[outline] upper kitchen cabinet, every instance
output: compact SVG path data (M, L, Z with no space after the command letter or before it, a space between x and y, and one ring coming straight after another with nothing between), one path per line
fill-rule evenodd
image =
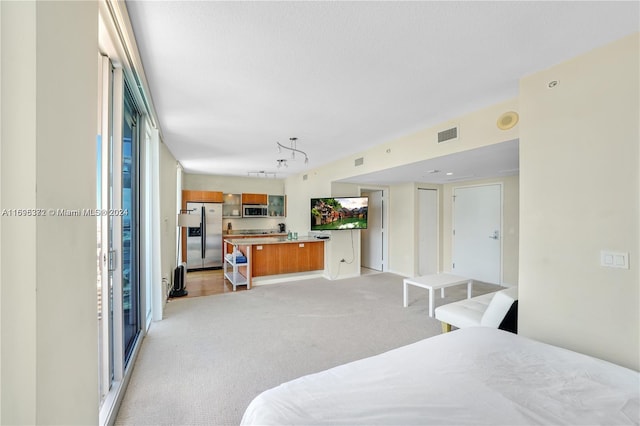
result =
M243 205L247 204L266 205L268 204L268 198L267 194L258 194L246 193L242 193L242 203Z
M286 216L286 196L282 195L268 195L268 216L278 217L282 217Z
M242 209L241 211L242 198L240 194L224 194L223 211L223 217L228 218L238 218L242 217Z
M213 191L187 190L183 190L182 193L183 208L188 201L195 202L202 202L223 203L223 192Z

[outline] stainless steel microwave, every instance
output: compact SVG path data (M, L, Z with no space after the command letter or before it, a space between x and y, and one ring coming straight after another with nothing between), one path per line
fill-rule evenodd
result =
M243 217L268 217L268 207L265 205L243 205Z

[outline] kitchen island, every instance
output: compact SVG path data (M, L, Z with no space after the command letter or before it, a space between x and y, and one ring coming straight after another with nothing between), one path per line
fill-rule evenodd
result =
M234 291L236 285L245 285L250 288L254 278L259 277L283 275L324 270L324 244L325 240L318 239L314 237L300 237L296 240L289 240L285 237L262 237L260 238L225 238L224 243L225 263L224 268L225 276L234 286ZM228 254L236 250L246 258L246 262L237 263L234 254Z

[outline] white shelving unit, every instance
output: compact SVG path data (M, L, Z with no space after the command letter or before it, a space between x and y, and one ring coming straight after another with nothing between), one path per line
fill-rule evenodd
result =
M223 269L225 278L230 281L233 286L233 291L236 291L236 286L242 285L246 285L248 290L250 287L250 254L246 253L247 262L237 263L234 255L227 257L227 246L228 244L225 240L224 245L224 265ZM239 270L240 267L246 267L246 276L242 274ZM238 248L238 244L233 244L233 253L236 253Z

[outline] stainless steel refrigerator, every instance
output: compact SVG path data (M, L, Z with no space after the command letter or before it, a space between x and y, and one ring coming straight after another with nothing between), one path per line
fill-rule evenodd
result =
M200 227L191 227L187 228L187 270L190 270L222 267L222 203L209 203L187 202L187 209L190 214L200 215Z

